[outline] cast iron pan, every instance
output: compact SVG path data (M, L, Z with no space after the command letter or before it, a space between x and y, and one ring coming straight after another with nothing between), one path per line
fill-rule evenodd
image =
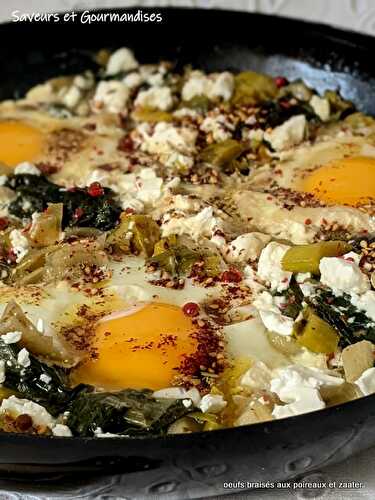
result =
M72 493L135 498L147 495L172 499L202 497L229 492L224 487L225 482L275 481L293 477L338 461L375 444L375 396L370 396L346 404L293 418L237 428L189 435L172 436L161 439L110 439L48 438L0 434L0 486L5 490L16 480L18 490L38 493L51 492L63 496L68 490ZM22 95L31 85L58 74L77 72L93 65L91 55L94 50L105 47L131 46L141 62L154 62L164 59L175 61L179 66L189 64L209 70L233 70L252 69L293 79L301 76L307 83L321 91L327 88L339 88L344 97L353 100L361 110L375 115L375 68L373 64L374 38L317 25L275 17L215 10L159 9L164 21L158 24L32 24L5 24L0 26L0 58L1 64L0 99Z

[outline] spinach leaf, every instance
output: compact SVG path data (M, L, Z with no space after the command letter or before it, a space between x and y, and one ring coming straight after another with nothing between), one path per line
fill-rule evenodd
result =
M63 229L67 226L91 227L106 231L116 226L121 212L121 207L114 198L114 192L108 188L102 188L102 194L92 196L87 188L75 188L68 190L50 181L45 177L31 174L9 175L5 185L17 193L16 199L9 204L9 213L20 218L30 218L34 212L41 212L46 209L49 203L63 203Z
M284 297L285 301L285 306L282 311L282 314L291 318L295 320L303 308L302 303L304 299L302 292L298 284L293 277L290 283L290 286L285 291L276 293L273 295Z
M165 399L154 399L151 390L139 390L127 389L117 392L93 392L90 388L80 392L78 396L72 401L68 408L69 412L67 424L75 435L82 436L93 436L95 429L100 428L102 431L126 436L149 435L158 435L163 433L171 423L193 410L193 406L186 408L181 400Z
M306 299L320 317L332 326L337 331L340 336L340 345L343 347L353 344L362 340L366 340L375 343L375 325L373 321L367 317L365 313L359 310L351 304L349 296L345 294L342 296L336 296L330 291L323 289L319 289L316 295Z
M44 406L51 414L55 416L66 409L66 407L70 400L83 389L83 385L78 386L72 390L68 388L67 372L63 368L48 366L29 353L30 365L25 367L19 364L17 359L20 348L17 344L6 344L0 340L0 359L5 361L5 379L3 386L16 392L22 397L29 399ZM46 376L41 379L41 374ZM48 380L48 383L42 380Z

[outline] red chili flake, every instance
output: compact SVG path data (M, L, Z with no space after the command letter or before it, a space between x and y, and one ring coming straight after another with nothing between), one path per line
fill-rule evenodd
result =
M312 220L310 218L306 218L308 219L305 219L304 224L306 225L310 225L312 224Z
M119 150L126 153L133 152L135 148L135 145L133 140L130 135L124 135L119 141L118 146L118 150Z
M83 216L84 212L82 208L78 208L74 211L73 218L77 220L78 220Z
M9 220L5 217L0 217L0 230L4 230L8 227L9 223Z
M93 197L97 197L102 195L104 194L104 190L100 183L98 182L94 182L90 184L90 185L87 189L88 194Z
M277 87L280 88L285 86L289 83L287 79L286 78L282 76L279 76L274 79L274 80Z
M199 313L199 309L200 309L198 304L193 302L187 302L182 308L184 314L188 316L194 317L198 315Z
M221 276L221 280L225 282L232 282L237 283L241 281L242 280L242 276L241 272L236 269L233 268L223 272Z

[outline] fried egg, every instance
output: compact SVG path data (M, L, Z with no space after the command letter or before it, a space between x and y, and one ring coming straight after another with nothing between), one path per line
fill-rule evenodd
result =
M126 154L118 149L118 143L124 133L118 123L109 122L105 116L93 117L89 119L75 116L60 119L38 110L22 104L6 102L0 104L1 119L0 124L0 162L3 166L3 173L9 173L14 167L23 162L49 165L54 167L51 176L52 181L66 185L81 185L83 180L94 170L103 165L112 165L125 171L128 167L128 160Z
M197 342L194 337L195 328L190 318L185 315L179 307L170 304L158 303L151 303L128 310L124 310L103 318L98 323L95 330L95 338L93 344L95 351L95 356L82 364L73 375L73 381L88 383L109 390L113 390L129 387L137 389L150 388L155 390L170 386L178 368L184 356L195 353L197 346Z
M184 357L197 351L197 341L194 335L196 329L190 317L184 314L182 307L186 302L193 301L199 303L214 297L220 292L219 287L206 288L195 286L187 278L185 287L179 291L152 284L153 275L145 272L144 261L141 257L127 257L125 262L110 261L109 266L111 277L100 285L100 292L94 295L80 291L63 281L55 285L47 285L42 289L37 286L29 286L18 289L3 287L0 299L0 314L2 314L8 302L13 299L19 304L29 320L39 329L40 333L68 343L76 351L81 362L72 373L72 384L83 382L91 384L98 388L109 390L128 388L140 389L145 388L158 389L170 386Z
M332 137L319 141L312 145L299 147L285 153L273 166L266 165L256 170L250 177L247 188L238 190L232 195L234 205L243 218L252 224L253 228L297 244L311 243L321 231L335 227L346 230L353 235L366 234L375 230L373 211L368 205L375 201L375 147L367 136Z

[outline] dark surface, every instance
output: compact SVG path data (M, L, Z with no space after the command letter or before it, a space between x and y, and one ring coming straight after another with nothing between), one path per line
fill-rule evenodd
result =
M284 420L210 433L168 437L164 439L96 439L40 438L0 434L0 476L25 483L25 491L39 493L52 490L49 481L53 481L53 491L61 497L69 491L73 494L104 494L108 491L124 497L139 498L149 495L166 498L205 497L226 492L223 488L224 481L274 481L289 478L344 459L352 454L375 444L375 395L344 405ZM375 94L373 57L375 46L375 39L322 26L258 15L210 10L152 9L162 11L164 20L159 24L102 24L86 25L50 24L10 24L0 26L0 57L2 71L0 89L0 99L22 94L28 87L48 77L79 71L91 65L90 51L104 47L128 46L134 48L137 57L143 62L156 62L161 58L174 60L180 66L189 63L208 70L241 69L249 68L277 75L281 74L291 79L300 77L320 91L329 88L339 88L345 98L352 99L360 109L375 114ZM112 474L105 479L100 476Z

